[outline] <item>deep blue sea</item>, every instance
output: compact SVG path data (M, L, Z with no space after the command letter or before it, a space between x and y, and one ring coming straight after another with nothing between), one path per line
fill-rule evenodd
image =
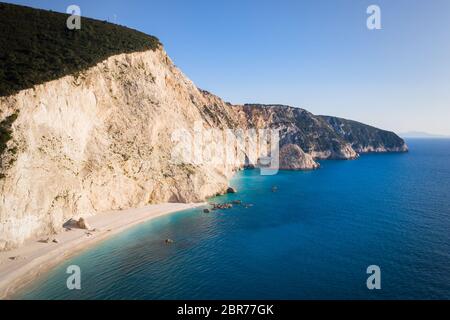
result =
M233 181L240 193L216 198L210 201L223 202L239 199L253 207L236 206L232 209L206 214L197 209L165 216L128 230L71 259L23 290L17 297L25 299L401 299L450 299L450 140L409 140L410 153L401 154L381 154L365 155L355 161L322 161L320 170L305 172L281 172L274 176L260 176L258 170L248 170L238 173ZM81 290L67 290L65 269L70 265L78 265L81 269ZM378 265L381 269L381 290L368 290L366 269L370 265ZM168 246L163 242L168 237L176 242ZM278 186L278 192L272 192L272 186Z

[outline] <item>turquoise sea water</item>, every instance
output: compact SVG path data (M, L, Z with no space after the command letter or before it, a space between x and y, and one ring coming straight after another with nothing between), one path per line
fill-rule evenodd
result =
M240 193L217 198L211 201L225 202L237 199L254 205L248 208L236 205L233 209L206 214L199 208L159 218L125 232L68 261L23 290L17 297L24 299L335 299L432 299L439 298L450 299L450 140L409 140L410 152L406 154L390 154L366 155L355 161L322 161L322 169L309 172L282 172L274 176L260 176L258 170L241 171L233 181ZM81 290L69 291L66 286L66 267L75 264L81 267ZM366 286L366 267L374 264L381 267L381 290L369 291ZM167 237L176 241L171 246L163 243ZM279 192L273 193L271 189L276 184Z

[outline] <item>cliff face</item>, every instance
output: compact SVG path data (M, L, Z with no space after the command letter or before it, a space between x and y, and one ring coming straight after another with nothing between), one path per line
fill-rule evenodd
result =
M250 104L242 106L242 110L251 126L262 127L268 126L272 128L276 128L280 130L280 146L291 144L297 145L305 152L316 159L352 159L357 157L357 153L351 148L350 144L346 141L338 134L334 130L329 124L320 117L315 116L309 112L303 109L279 105L269 105Z
M335 117L325 116L321 116L320 118L324 119L342 139L350 144L355 151L359 153L378 152L404 152L408 151L408 148L403 139L402 139L394 133L363 124L355 121Z
M318 168L317 159L352 159L357 157L359 152L406 151L408 147L395 134L344 119L316 116L302 109L276 105L232 105L205 91L200 90L176 68L161 47L153 47L146 51L113 55L90 67L40 84L33 83L39 78L30 79L33 87L0 97L0 250L16 247L29 237L49 234L61 230L63 223L69 219L104 211L124 209L162 202L198 202L216 194L225 192L230 178L235 171L246 166L255 166L267 151L258 130L267 129L279 130L280 168L293 170ZM235 140L240 132L257 132ZM1 63L15 63L4 56ZM256 146L253 153L245 145ZM5 87L17 89L14 85L5 83ZM5 81L15 81L7 76Z
M223 163L186 163L173 161L172 154L177 143L171 135L181 128L194 136L194 126L196 122L204 123L205 128L218 124L205 117L202 110L213 103L176 69L162 50L157 50L112 57L77 76L68 76L22 91L16 95L0 98L0 121L13 115L17 119L10 125L11 137L1 157L0 202L0 250L18 246L27 237L58 231L69 218L103 211L136 207L159 202L194 202L202 200L226 189L228 180L238 165Z

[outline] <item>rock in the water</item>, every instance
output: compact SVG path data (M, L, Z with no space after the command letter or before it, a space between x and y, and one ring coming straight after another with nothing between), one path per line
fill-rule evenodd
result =
M231 202L233 203L232 204L238 205L242 204L242 201L240 200L235 200Z
M171 244L175 242L171 239L166 239L165 242L167 244Z
M210 210L208 209L204 209L203 212L206 213L210 213Z
M226 192L229 194L237 193L237 190L236 189L232 187L228 187Z

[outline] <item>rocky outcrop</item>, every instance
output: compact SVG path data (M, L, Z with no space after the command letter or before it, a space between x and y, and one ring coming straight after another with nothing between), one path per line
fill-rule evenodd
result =
M91 228L86 219L82 217L78 220L77 224L78 228L83 229L90 230Z
M292 144L287 144L282 146L280 152L280 169L285 170L302 170L315 169L319 168L319 165L313 158L310 154L306 154L298 145Z
M228 187L226 191L226 193L231 194L237 193L237 190L236 189L232 187Z

